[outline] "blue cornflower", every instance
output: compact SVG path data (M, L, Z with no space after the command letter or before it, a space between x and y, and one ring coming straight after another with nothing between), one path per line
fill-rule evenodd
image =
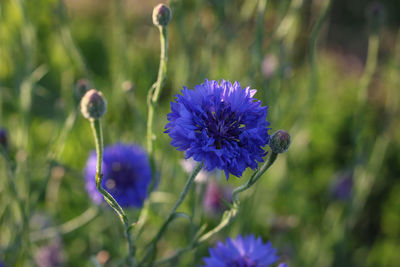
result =
M266 154L263 148L269 141L268 127L269 123L266 121L267 107L262 107L261 102L253 97L256 92L248 87L243 90L238 82L233 83L223 80L219 82L206 80L203 84L195 86L194 91L184 87L181 95L176 95L176 102L171 102L171 112L167 116L169 123L165 126L166 131L172 139L171 144L181 151L185 151L185 158L193 157L197 162L204 162L205 169L210 171L215 168L224 169L227 179L230 173L240 177L247 167L256 168L259 162L263 162L263 158Z
M151 169L147 153L140 147L136 145L115 144L111 146L105 147L103 155L102 171L103 175L102 185L115 199L122 207L128 207L130 206L141 207L147 196L147 189L151 179ZM84 171L86 182L86 188L91 198L96 204L100 204L103 199L102 195L98 192L95 184L96 166L97 161L96 156L96 152L92 152L89 157Z
M205 264L204 267L230 267L234 266L243 267L265 267L269 266L277 261L278 257L276 254L276 249L272 247L270 242L264 244L260 237L256 239L253 234L243 237L240 235L235 239L228 238L225 244L221 242L218 242L215 247L209 249L210 257L202 258Z

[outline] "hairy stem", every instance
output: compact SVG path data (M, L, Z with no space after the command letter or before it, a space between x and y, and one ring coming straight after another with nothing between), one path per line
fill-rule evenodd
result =
M323 9L316 22L312 29L310 39L310 46L309 57L311 72L310 84L309 93L309 99L311 103L314 97L315 93L318 88L319 83L318 80L318 72L316 56L318 38L320 34L322 26L326 19L328 15L331 5L332 0L328 0L324 7L321 9Z
M96 148L97 156L96 175L95 180L96 178L96 186L98 190L103 196L106 201L109 205L117 214L121 220L124 227L126 239L127 239L129 251L128 260L129 266L133 267L135 264L134 260L135 252L133 241L130 234L130 225L127 218L126 214L122 208L114 198L103 188L101 184L102 180L102 175L101 171L103 158L103 138L101 125L100 120L91 120L91 126L94 136Z
M154 117L155 107L158 101L162 87L164 83L166 78L167 66L167 49L168 51L167 42L167 29L164 25L159 27L160 35L160 43L161 47L160 58L160 63L159 67L157 80L152 86L149 90L148 97L148 109L147 132L147 148L150 158L153 154L153 138L154 132L153 134Z

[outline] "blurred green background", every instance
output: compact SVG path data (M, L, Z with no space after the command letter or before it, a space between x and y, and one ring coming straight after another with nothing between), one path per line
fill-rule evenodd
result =
M206 79L228 79L259 90L256 95L268 108L272 130L285 129L292 135L292 144L288 152L282 155L255 187L241 197L242 210L235 222L207 243L182 257L177 266L193 266L201 263L201 258L208 254L207 248L229 236L252 233L270 241L289 266L400 266L400 126L398 106L400 99L400 2L395 0L381 2L334 0L178 0L167 2L174 12L169 28L168 74L156 112L156 156L160 177L158 191L152 195L150 218L137 244L139 254L167 215L188 176L179 163L184 155L169 145L170 139L163 131L170 102L183 86L193 87ZM147 109L146 99L147 91L156 79L159 61L159 34L151 19L152 8L159 2L134 0L1 0L0 5L0 127L5 127L9 134L8 154L18 194L13 191L6 160L0 159L0 259L8 266L42 266L36 255L49 245L62 250L60 255L64 266L93 266L95 261L106 266L118 266L127 252L122 228L111 210L105 207L95 207L85 191L82 173L89 152L95 148L89 124L78 112L75 85L80 78L87 78L92 86L103 92L108 102L108 111L103 120L105 145L119 142L145 144ZM213 227L218 221L218 216L207 216L202 210L200 188L205 185L196 185L181 209L194 217L192 225L184 218L174 221L159 244L159 259L168 256L176 249L187 245L193 235L204 222ZM223 186L233 187L242 184L253 171L249 169L242 178L232 177L227 181L217 173L213 178ZM81 215L80 221L88 221L79 227L63 224ZM130 209L129 216L131 222L136 220L139 211ZM24 213L18 208L22 203Z

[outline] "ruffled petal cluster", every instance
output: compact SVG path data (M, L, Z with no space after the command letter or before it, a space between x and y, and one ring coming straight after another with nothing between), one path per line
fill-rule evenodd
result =
M142 207L143 203L147 196L147 189L151 179L151 169L147 153L140 147L136 145L115 144L104 148L102 168L103 176L102 184L103 188L109 192L122 207ZM92 152L88 159L84 173L86 184L86 188L90 196L95 203L99 204L103 201L103 197L97 190L95 182L96 168L97 161L96 152Z
M238 82L233 83L223 80L219 82L206 80L203 84L195 86L194 90L184 87L180 94L176 96L175 102L171 102L171 112L167 117L169 122L166 126L166 131L172 139L171 144L181 151L185 151L185 158L192 158L199 162L204 162L205 169L210 171L216 168L224 170L227 178L230 173L239 177L248 166L253 169L257 168L258 162L263 162L263 158L266 154L264 147L268 144L270 137L268 133L270 123L266 120L267 112L267 106L261 106L261 102L253 97L257 91L249 88L242 89Z
M248 267L266 267L272 265L278 260L278 256L276 254L277 250L271 246L270 242L264 244L260 238L255 238L253 234L243 237L240 235L235 239L227 238L226 243L218 242L215 247L209 249L210 256L202 259L205 263L204 267L229 267L233 266Z

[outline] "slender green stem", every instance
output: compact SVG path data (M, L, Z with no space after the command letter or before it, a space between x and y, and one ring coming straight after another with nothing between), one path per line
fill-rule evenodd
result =
M130 234L130 225L127 218L126 214L122 208L114 198L103 188L101 184L102 180L102 174L101 172L103 156L103 138L101 125L100 120L90 120L91 126L94 135L97 155L96 178L95 176L96 182L96 186L98 190L103 196L106 201L114 210L120 218L125 230L125 235L128 243L129 253L128 258L129 266L134 266L135 264L134 260L135 252L133 241Z
M322 26L326 19L330 9L332 1L328 0L328 1L323 8L323 9L314 26L312 29L310 39L310 47L309 56L311 71L310 85L309 92L309 98L310 102L311 102L314 96L315 92L318 87L319 82L318 81L318 72L316 58L317 44L319 35L321 31Z
M149 90L148 97L148 109L147 132L147 150L151 158L153 154L153 131L154 117L155 107L158 101L162 87L164 83L166 78L167 68L167 49L168 51L167 42L167 28L164 26L159 27L160 37L161 52L160 53L160 63L159 67L157 80Z
M377 34L373 34L369 36L368 46L367 59L365 69L362 77L360 81L359 100L360 104L364 103L366 99L368 86L369 86L376 69L378 56L379 46L379 37Z
M375 73L378 61L379 43L379 35L373 32L369 37L368 50L365 69L360 81L360 87L358 96L358 100L354 116L353 135L355 147L354 170L354 196L351 203L348 218L350 227L354 227L357 217L364 206L367 199L370 193L378 173L381 167L389 142L390 138L386 135L384 129L375 139L374 144L367 160L365 155L368 155L367 149L372 146L365 144L371 144L372 140L371 141L366 132L367 107L367 98L368 88Z
M147 141L147 151L149 155L150 163L152 171L152 178L150 184L148 188L148 193L149 197L154 188L156 181L155 161L154 157L153 148L154 133L153 132L154 120L155 108L157 104L160 94L161 90L166 78L167 68L167 59L168 44L167 27L165 26L158 27L160 35L160 60L158 74L156 82L152 86L149 90L147 99L148 105L147 132ZM135 227L135 233L139 236L142 228L144 225L147 219L150 207L149 199L147 199L144 204L143 208L140 213L137 223Z
M72 36L71 31L69 26L69 22L64 1L63 0L59 0L59 4L58 8L60 21L59 29L62 42L69 55L70 55L73 62L77 65L79 72L84 73L84 76L90 78L90 74L89 69L85 61L84 57L82 53L76 44ZM94 79L89 79L92 81Z
M365 154L365 127L364 127L366 118L367 98L368 88L375 73L378 59L379 43L379 35L375 34L371 34L369 37L366 64L363 74L360 80L360 86L358 94L358 101L354 113L354 121L353 125L352 130L353 141L355 145L355 163L360 162L360 160Z
M234 203L239 204L239 202L238 195L249 188L260 179L260 178L266 171L274 162L279 154L272 152L271 153L267 160L261 167L258 171L255 172L245 184L240 186L233 191L232 196Z
M175 217L176 213L177 210L184 200L190 189L194 181L194 180L200 171L203 165L202 163L197 166L193 172L189 177L178 199L173 207L170 212L167 218L164 222L155 236L149 244L148 244L146 253L141 262L142 263L144 263L153 253L156 248L157 243L161 238L164 234L167 229L168 225L172 222Z
M233 191L233 202L232 206L230 210L224 212L220 223L215 227L206 233L200 236L201 237L196 236L189 245L185 248L177 250L173 255L165 259L156 262L155 265L159 265L167 263L172 261L176 259L185 253L197 247L222 230L228 226L236 217L239 211L239 206L240 202L237 196L248 189L257 182L268 169L275 161L278 155L278 154L272 152L265 163L261 167L260 169L256 171L244 185L240 186Z
M29 217L28 212L26 208L27 204L22 198L15 182L15 167L11 161L9 157L8 153L0 144L0 154L2 154L6 163L8 176L7 180L9 188L11 189L12 193L15 197L21 216L22 221L21 222L21 239L19 244L25 244L27 251L29 257L31 257L31 243L28 237L29 233Z

